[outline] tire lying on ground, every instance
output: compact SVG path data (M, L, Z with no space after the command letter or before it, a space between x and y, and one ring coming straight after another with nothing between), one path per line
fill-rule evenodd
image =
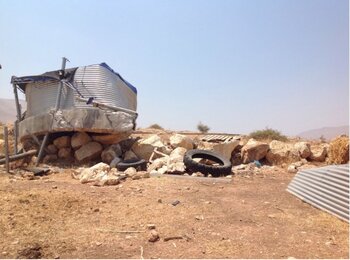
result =
M132 159L128 160L125 160L120 162L116 164L116 168L120 171L123 171L130 167L134 167L132 168L143 170L143 171L147 169L147 163L145 160L141 159Z
M231 174L231 170L232 166L231 162L227 160L218 154L211 151L194 149L195 150L190 150L185 153L183 161L187 169L193 172L197 172L198 171L206 175L210 173L213 177L217 177ZM196 158L206 159L214 162L220 165L212 165L199 162L195 161Z

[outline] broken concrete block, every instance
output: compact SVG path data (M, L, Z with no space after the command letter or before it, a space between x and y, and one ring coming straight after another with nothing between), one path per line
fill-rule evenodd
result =
M63 137L56 138L53 142L53 143L58 149L67 147L71 147L71 138L68 136L61 136Z
M197 149L210 150L215 152L222 156L227 160L230 160L233 151L239 144L239 140L232 140L234 141L220 143L202 142L199 143Z
M91 141L91 138L87 133L83 132L76 132L71 138L71 147L75 150L79 149L82 146L86 144Z
M114 158L119 157L122 155L122 151L120 145L118 144L114 144L109 146L105 149L103 151L101 154L102 161L109 164L113 161Z
M170 137L170 143L173 148L182 147L188 150L193 149L194 145L193 140L190 138L184 135L178 134L176 134Z
M75 151L75 157L78 162L82 162L90 160L99 158L103 149L102 145L100 143L96 142L90 142L86 144L82 146L82 147Z
M263 159L266 155L269 149L269 145L266 143L261 142L251 138L243 147L241 151L241 155L244 163L246 164L254 161L255 160L259 160Z

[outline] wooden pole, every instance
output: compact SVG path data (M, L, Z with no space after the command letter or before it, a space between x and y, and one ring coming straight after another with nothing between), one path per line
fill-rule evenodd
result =
M14 141L14 154L17 154L18 152L18 121L17 119L14 123L14 138L15 136Z
M21 120L21 107L19 101L18 95L17 88L16 84L13 84L13 88L15 99L16 104L17 118L18 122L22 121Z
M4 126L4 133L5 145L4 149L5 147L5 161L6 167L6 171L8 174L10 170L9 167L9 155L8 138L8 130L7 126Z

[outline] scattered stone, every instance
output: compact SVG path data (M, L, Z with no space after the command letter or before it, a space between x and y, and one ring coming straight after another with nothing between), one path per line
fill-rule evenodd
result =
M75 150L79 149L79 148L88 143L91 141L91 138L87 133L83 132L77 132L72 136L71 141L71 147Z
M294 164L290 164L292 165L289 165L287 171L290 173L296 173L298 171L296 166Z
M72 158L72 149L69 147L63 147L65 148L60 148L58 152L58 158L63 159L68 159Z
M256 160L258 161L264 158L266 155L269 149L269 145L266 143L258 141L252 138L244 145L241 151L242 159L243 159L243 163L248 163L252 162Z
M162 199L158 199L157 201L158 203L162 203Z
M45 150L47 154L57 154L58 150L56 146L53 144L49 144L46 148Z
M103 151L101 154L101 158L103 162L110 164L114 158L119 157L122 155L122 151L120 145L118 144L115 144L111 145L105 149Z
M196 216L195 219L198 220L204 220L204 218L201 214L200 216Z
M94 182L100 180L107 179L109 170L110 170L110 166L106 164L101 162L89 168L84 168L80 170L80 173L77 177L74 173L73 176L72 174L73 178L79 179L81 183L85 183Z
M174 206L178 206L176 205L180 204L180 201L178 200L173 201L171 204Z
M150 230L157 228L156 227L156 225L154 224L147 224L147 228Z
M53 143L58 149L62 148L66 148L71 147L71 138L68 136L61 136L63 137L56 138L53 142Z
M159 240L159 235L157 231L153 229L150 231L150 235L148 241L151 242L155 242Z
M300 157L305 159L309 157L311 154L310 144L307 142L299 142L294 145L295 150L298 152Z
M92 211L95 212L99 212L101 210L98 208L96 208Z
M78 162L83 162L91 160L96 159L100 156L101 153L103 148L101 144L96 142L90 142L86 144L82 146L82 147L75 151L75 157Z
M167 164L167 173L176 173L180 174L185 172L185 168L186 168L183 162L183 157L187 150L185 148L181 147L177 147L177 148L173 150L169 156Z
M101 246L103 244L100 242L96 242L97 247L98 246Z
M167 171L167 166L165 165L156 172L159 174L165 174Z
M125 173L127 177L132 177L137 174L137 170L135 168L131 167L127 168L124 172Z
M187 150L193 149L194 146L193 141L192 139L184 135L178 134L176 134L170 137L170 143L173 148L176 148L181 147L186 149Z
M57 187L58 186L54 185L53 184L52 189L57 189Z

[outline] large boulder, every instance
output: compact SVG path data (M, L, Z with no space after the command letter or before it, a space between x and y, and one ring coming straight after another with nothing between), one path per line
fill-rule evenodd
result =
M58 151L58 158L68 160L66 159L71 159L72 157L72 149L69 147L63 147L65 148L60 148Z
M280 165L284 163L290 163L295 162L300 160L300 157L298 151L296 151L293 144L291 144L275 140L274 140L270 142L269 146L269 150L267 154L266 153L266 158L269 163L273 165Z
M69 136L63 136L56 138L53 142L53 143L58 149L67 147L71 147L71 137Z
M75 157L78 162L86 162L86 161L95 159L99 158L103 149L102 145L100 143L96 142L90 142L86 144L82 146L82 147L75 151Z
M193 140L190 138L184 135L178 134L176 134L170 137L170 143L173 148L182 147L187 149L188 150L193 149L194 145Z
M294 146L295 149L298 153L300 157L304 159L308 158L311 154L311 147L309 143L307 142L296 142Z
M45 150L47 154L57 154L58 150L56 146L53 144L49 144L46 148Z
M254 161L255 160L259 160L263 159L266 155L269 149L269 145L268 144L263 142L257 141L254 139L249 139L249 140L243 147L241 151L241 155L244 163L246 164Z
M115 144L108 146L106 149L105 148L101 154L101 157L102 161L108 164L110 164L114 158L119 157L122 155L122 151L120 145L119 144Z
M163 142L159 136L155 135L151 135L151 136L145 139L141 139L134 143L132 147L132 151L136 154L138 158L143 159L147 161L149 161L150 158L155 148L160 152L165 152L166 150L165 144ZM155 158L158 157L156 154Z
M344 164L348 162L349 160L349 137L345 136L340 136L331 141L329 145L328 158L327 162L330 164Z
M232 153L237 146L239 145L239 140L232 140L234 141L220 143L202 142L199 143L197 148L200 149L206 150L210 150L215 152L224 157L225 159L230 160L231 158Z
M91 141L91 138L87 133L83 132L78 132L74 134L71 139L71 147L75 150L79 149L82 146L86 144Z
M310 161L323 162L325 161L327 156L328 150L329 145L327 144L320 144L322 145L312 146L311 147L311 154L309 158L308 158Z

